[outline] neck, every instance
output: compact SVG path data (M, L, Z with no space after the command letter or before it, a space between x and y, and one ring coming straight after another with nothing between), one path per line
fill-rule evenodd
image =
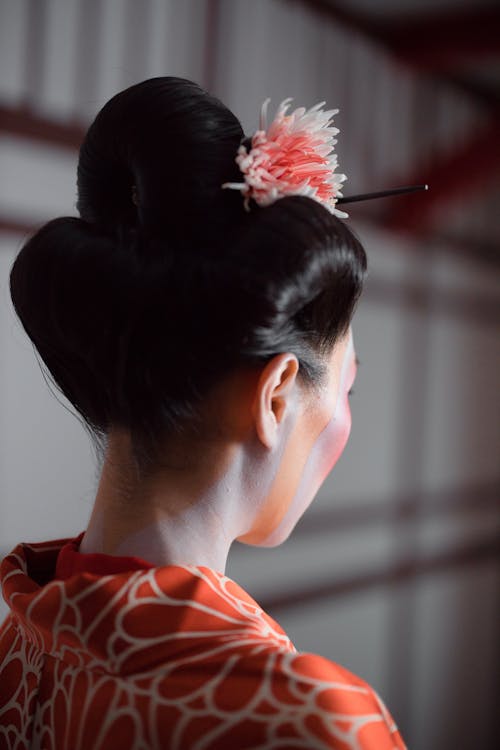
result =
M248 449L237 444L225 445L205 451L202 463L191 466L162 467L161 472L145 482L138 479L130 460L130 446L126 437L114 435L109 440L94 506L88 526L80 546L80 551L141 557L154 565L186 564L207 566L224 574L231 543L239 536L249 532L256 512L266 493L262 493L259 499L250 483L255 472L255 461L249 454Z

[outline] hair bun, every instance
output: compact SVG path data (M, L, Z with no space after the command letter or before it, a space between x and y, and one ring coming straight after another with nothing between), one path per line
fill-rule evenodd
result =
M239 217L242 212L241 200L221 189L222 182L237 178L239 171L235 158L243 133L240 122L228 108L193 81L174 77L157 77L138 83L117 94L104 105L91 125L81 146L78 167L78 207L81 217L112 233L119 227L133 227L139 224L144 234L162 237L174 245L192 246L197 239L215 235ZM135 185L138 206L132 199Z
M133 287L133 267L138 265L133 253L102 234L98 227L76 217L62 217L50 221L29 239L16 258L10 272L10 290L14 308L28 335L32 339L55 380L70 401L74 398L83 414L93 422L92 403L103 398L98 389L105 388L103 367L126 321ZM74 390L74 371L87 385L88 394L84 404Z

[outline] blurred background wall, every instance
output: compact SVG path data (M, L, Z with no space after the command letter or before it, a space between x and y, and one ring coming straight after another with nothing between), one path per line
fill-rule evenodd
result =
M76 535L87 526L99 472L89 440L67 401L49 385L31 344L12 311L8 289L9 268L30 231L52 217L76 213L76 158L85 128L112 94L146 77L169 74L191 78L221 98L241 120L247 135L256 130L261 102L271 96L270 116L283 98L294 96L293 105L337 107L339 170L349 175L343 195L418 182L430 183L429 193L349 205L349 223L366 245L370 276L352 326L360 364L352 405L353 429L345 452L289 540L275 550L234 545L226 570L280 622L300 650L319 652L367 679L387 702L411 750L474 750L500 747L498 728L500 590L499 559L499 374L500 8L479 0L341 0L0 0L0 556L20 542Z

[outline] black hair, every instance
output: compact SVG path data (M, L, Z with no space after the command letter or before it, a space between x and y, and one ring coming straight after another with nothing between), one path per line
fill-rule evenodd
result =
M319 385L325 373L324 355L347 333L366 273L366 253L349 227L315 200L300 195L282 198L263 208L252 201L246 213L240 192L221 188L223 182L243 180L234 156L245 137L238 118L220 101L191 80L168 76L149 79L125 89L107 102L88 129L80 149L77 176L79 218L65 217L50 220L24 244L10 271L10 292L16 312L55 382L81 416L94 437L102 440L113 427L130 431L135 456L143 470L154 466L167 439L195 426L208 390L229 372L243 366L260 366L279 352L292 351L299 359L299 375L307 386Z

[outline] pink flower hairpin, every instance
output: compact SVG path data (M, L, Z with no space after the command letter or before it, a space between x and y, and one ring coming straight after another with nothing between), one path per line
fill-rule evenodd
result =
M339 113L338 109L324 111L320 108L326 103L320 102L307 110L303 107L297 108L290 114L285 114L293 98L287 98L281 103L271 124L267 128L267 107L270 99L266 98L261 107L259 128L252 137L250 151L242 143L238 149L236 160L244 177L244 182L225 182L221 187L239 190L245 198L244 207L248 212L250 198L262 206L268 206L279 198L290 195L305 195L319 201L333 214L341 218L347 218L348 214L338 209L335 204L366 200L429 189L427 185L415 185L344 197L341 192L342 184L347 178L345 174L336 174L337 155L332 152L337 141L334 137L340 130L331 126L333 116Z
M326 103L320 102L307 110L303 107L297 108L290 114L285 114L293 98L286 99L280 104L273 122L267 127L267 112L269 98L262 103L259 128L252 137L250 150L240 144L236 160L244 177L244 182L226 182L221 187L240 190L245 199L244 208L249 211L249 200L253 199L261 206L269 205L279 198L290 195L304 195L318 200L332 213L345 219L348 215L334 206L341 195L342 182L347 179L346 175L336 173L337 155L332 151L337 140L333 137L340 131L331 125L333 116L338 113L338 109L324 111L320 108Z

